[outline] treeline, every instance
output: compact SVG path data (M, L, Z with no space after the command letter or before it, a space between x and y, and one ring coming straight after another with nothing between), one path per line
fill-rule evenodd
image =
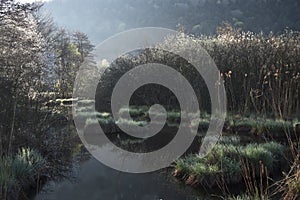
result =
M0 193L1 199L6 199L8 194L15 193L17 197L20 189L27 181L20 182L19 178L23 176L24 179L33 180L37 177L29 177L23 173L28 172L26 167L31 158L29 153L24 153L22 160L15 160L14 155L22 148L31 148L35 151L28 150L28 152L33 152L37 151L48 158L47 162L57 162L57 159L62 156L59 152L64 150L58 148L68 148L71 142L66 142L68 139L68 132L62 133L58 130L52 130L65 120L63 116L51 108L45 106L51 93L54 98L63 98L71 96L76 72L87 55L92 51L93 47L86 34L81 32L71 32L63 28L57 27L54 23L51 17L42 15L40 11L42 4L24 4L11 0L0 0L0 7L0 119ZM15 169L13 166L16 161L19 168ZM58 145L62 143L69 145Z
M22 4L18 3L13 0L3 0L0 5L1 13L0 29L1 33L0 38L0 65L1 69L0 73L1 87L2 92L1 97L1 133L6 134L11 131L13 132L15 112L26 113L26 109L30 109L34 107L37 112L47 101L48 93L54 93L56 98L60 98L71 97L76 73L87 55L92 51L93 47L86 34L79 32L70 32L66 29L60 28L55 25L50 17L41 16L39 11L42 5L36 4Z
M264 116L288 119L299 117L300 107L300 53L299 49L300 41L300 33L289 30L280 35L266 35L242 31L233 27L228 24L225 24L218 29L218 35L214 37L200 36L202 37L187 36L180 36L176 43L172 39L164 44L169 46L176 52L177 49L184 49L190 45L194 46L196 52L200 44L209 54L212 57L220 71L220 75L224 81L226 91L228 112L234 114ZM118 59L106 70L100 80L97 92L97 107L98 111L104 110L109 111L110 106L109 102L104 100L110 99L111 94L114 86L122 75L136 66L147 63L159 63L167 65L175 69L185 76L193 87L198 99L201 111L211 112L210 97L205 83L194 67L185 60L168 52L163 52L156 49L147 49L140 52L137 56L129 54ZM138 106L145 105L150 106L156 103L160 103L170 108L174 109L179 108L178 102L172 92L166 88L153 84L140 87L134 94L131 99L131 103ZM195 54L193 51L188 57L193 61ZM186 42L188 39L192 39L194 43Z

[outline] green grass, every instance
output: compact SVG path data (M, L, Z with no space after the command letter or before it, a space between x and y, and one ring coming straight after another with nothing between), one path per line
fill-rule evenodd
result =
M299 120L287 121L275 119L266 119L258 117L248 116L250 117L244 117L229 115L225 121L224 131L230 134L237 134L242 135L249 134L249 136L257 136L255 135L265 136L268 138L276 139L280 140L285 137L285 133L288 131L293 131ZM119 114L120 118L116 123L115 121L110 113L105 112L101 113L97 112L89 112L86 106L87 110L82 109L78 111L75 117L86 120L86 125L96 123L96 120L92 121L89 118L96 116L100 124L118 124L132 125L143 126L147 125L150 121L149 115L149 111L148 107L144 106L139 107L135 106L132 106L128 108L124 108L120 109ZM208 127L211 119L209 114L204 112L198 113L188 113L182 112L182 113L177 110L169 110L167 114L167 119L166 123L170 126L177 126L181 123L187 123L184 119L188 116L193 119L189 127L195 127L199 125L198 132L204 132ZM133 120L134 121L122 118L124 112L129 112ZM154 119L160 119L161 113L154 113ZM181 122L181 117L183 118L183 122ZM197 119L198 116L201 119Z
M3 157L2 160L0 172L0 183L2 186L4 185L6 180L8 180L8 185L10 189L15 186L24 186L32 181L37 178L37 177L40 172L46 168L47 164L46 160L41 155L41 154L36 151L29 148L21 148L16 155L11 158L7 157ZM10 168L10 172L8 175L8 166Z
M243 148L241 152L241 157L246 159L251 163L258 167L259 169L259 162L263 162L263 163L266 167L271 168L274 162L274 157L277 156L274 152L269 151L268 149L264 148L264 146L260 144L257 144L253 143L255 144L250 144Z
M278 158L283 155L284 150L283 146L277 143L272 142L263 144L249 144L245 146L237 144L238 139L234 138L232 139L233 143L229 143L230 139L226 138L217 144L207 156L201 159L198 154L193 154L186 157L182 159L177 160L174 165L176 174L182 177L187 177L192 176L197 177L197 182L205 185L207 183L207 179L213 177L218 180L224 177L228 184L239 183L242 179L242 170L241 160L247 160L250 164L259 169L261 163L271 170L273 165L276 163Z

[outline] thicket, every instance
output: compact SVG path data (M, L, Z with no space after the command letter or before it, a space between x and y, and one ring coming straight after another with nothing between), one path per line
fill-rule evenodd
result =
M289 119L297 117L300 110L300 40L300 33L290 30L286 30L283 34L275 35L271 33L267 36L250 32L246 32L232 27L226 23L218 29L218 35L211 37L202 36L198 37L180 34L175 44L173 39L167 39L163 45L176 49L183 49L188 47L184 45L195 45L195 52L200 44L213 59L219 70L226 89L228 111L234 114L248 115L253 114L260 116ZM96 100L96 106L99 111L107 110L113 88L121 76L131 69L139 65L147 63L159 63L167 65L179 71L191 84L198 98L200 109L206 111L210 112L210 99L208 91L203 79L197 72L193 66L184 59L172 53L153 48L154 49L147 49L120 57L113 62L110 67L105 70L101 78L97 89ZM132 105L149 105L154 103L160 103L170 108L178 108L178 102L172 92L165 87L153 84L148 84L136 90L131 100ZM191 60L195 54L188 55ZM192 39L192 44L185 42Z

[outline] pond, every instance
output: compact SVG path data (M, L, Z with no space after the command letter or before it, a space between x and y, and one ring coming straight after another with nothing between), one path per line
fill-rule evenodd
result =
M196 193L196 191L179 183L176 179L171 176L171 172L166 169L155 172L143 174L130 174L117 171L107 167L85 153L85 155L76 156L74 160L74 166L71 173L73 178L56 182L52 181L46 183L41 192L34 197L33 200L80 200L84 199L95 200L171 200L187 200L208 199L212 199L210 195L204 192L202 193Z
M31 200L80 200L84 199L95 200L187 200L212 199L212 196L208 192L195 190L185 185L172 176L172 169L163 169L155 172L142 174L130 174L117 171L106 166L94 158L82 147L80 151L76 151L71 159L72 163L69 172L66 173L67 178L60 178L59 176L57 181L47 181L39 193L33 192ZM73 123L68 123L69 128L67 129L70 134L77 134ZM81 146L81 141L80 144L76 144L73 146Z

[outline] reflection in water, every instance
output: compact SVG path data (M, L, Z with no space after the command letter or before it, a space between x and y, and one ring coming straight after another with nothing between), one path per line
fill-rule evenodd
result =
M170 174L166 169L155 172L144 174L132 174L120 172L105 166L95 159L90 157L90 154L86 152L86 150L76 143L76 151L74 152L77 156L71 156L70 159L73 160L73 167L71 173L66 174L71 178L60 181L48 181L39 194L32 198L32 200L193 200L212 199L211 195L204 192L197 193L189 187L183 186L174 178ZM173 135L171 134L164 134L162 137L147 141L145 146L163 145L172 139ZM195 151L199 146L198 142L195 142L191 147L190 151ZM72 133L77 134L74 125L69 123ZM111 135L111 140L115 140L118 138ZM172 130L164 133L177 132ZM128 138L123 138L126 142Z
M59 183L49 182L40 193L33 200L80 200L84 199L93 200L195 200L198 198L191 194L193 194L192 190L188 188L181 188L178 183L174 182L173 178L169 176L163 171L145 174L129 174L116 171L105 166L95 159L91 158L80 166L76 176L76 181L72 181L66 180ZM206 198L201 195L201 199L212 199L208 194Z

